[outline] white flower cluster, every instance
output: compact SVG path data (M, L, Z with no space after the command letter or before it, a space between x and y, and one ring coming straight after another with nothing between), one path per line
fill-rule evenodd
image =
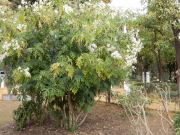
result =
M0 55L0 61L1 63L4 59L4 58L9 56L9 55L6 51L5 53Z
M113 53L111 53L111 57L115 59L122 59L122 56L120 54L119 51L116 50L116 47L112 46L110 44L107 44L107 51L114 51ZM116 50L116 51L115 50Z
M2 21L6 21L8 19L1 19Z
M111 56L112 58L117 59L122 59L122 57L119 53L119 51L116 51L112 53Z
M0 14L3 15L5 14L4 11L0 11Z
M4 7L0 6L0 15L4 15L5 13L3 10L3 8Z
M44 9L42 4L41 4L37 2L36 2L32 5L33 11L33 13L40 15L41 15L40 10L40 9ZM41 3L43 2L41 1L40 1Z
M113 20L117 15L118 13L118 10L114 5L110 4L109 5L109 12L111 12L111 16Z
M73 8L69 7L71 6L65 5L63 7L65 12L68 14L71 12L73 12Z
M22 24L18 24L18 26L16 28L20 30L26 30L27 25Z
M9 43L6 41L5 41L3 46L2 47L5 51L9 50L9 48L11 45L11 43Z
M23 0L21 0L21 4L23 5L27 4L27 2Z
M92 44L88 46L88 50L91 52L94 52L95 49L97 49L97 45L96 44Z
M69 21L65 23L69 25L73 24L73 21L67 20Z
M127 55L125 59L126 61L126 66L129 67L134 63L138 62L137 61L136 57L133 55Z
M18 5L18 8L21 9L22 9L22 4L25 8L29 8L28 7L27 3L28 4L26 1L22 0L21 1L21 5Z
M126 61L126 66L128 66L128 67L132 65L132 64L137 62L136 55L137 53L141 51L142 47L142 45L139 39L135 38L134 34L134 32L131 37L132 45L131 46L129 45L126 47L128 48L127 51L129 54L130 55L127 55L125 59ZM135 35L138 35L138 31L137 33Z
M4 10L3 6L0 5L0 16L2 15L3 17L5 14L6 13L2 10ZM6 18L0 17L2 19L0 19L0 20L4 21L3 22L7 20Z
M109 44L107 44L107 51L112 51L116 49L116 47L112 46Z
M15 50L16 50L20 48L20 45L19 45L17 40L13 39L12 38L12 43L11 43L14 51Z
M12 46L14 51L15 50L16 50L20 48L20 45L19 45L17 40L13 39L12 38L11 43L9 43L5 41L2 47L5 51L10 50L8 49Z
M101 25L102 21L100 20L95 20L92 25L93 26L95 30Z
M86 11L86 8L92 6L95 10L95 15L103 14L104 15L108 15L106 14L110 13L112 18L113 20L116 15L117 15L118 11L116 7L110 4L105 4L104 2L100 2L95 4L93 4L89 2L86 2L82 4L79 4L80 11L82 11L82 12Z
M26 77L30 77L29 68L27 67L26 69L22 69L19 65L18 70L19 71L26 75Z

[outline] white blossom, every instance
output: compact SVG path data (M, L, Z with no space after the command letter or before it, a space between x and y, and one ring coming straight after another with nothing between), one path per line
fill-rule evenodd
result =
M68 20L70 21L66 22L66 24L70 25L73 24L73 21Z
M1 19L2 21L6 21L8 19L4 18L6 19Z
M43 5L39 5L39 9L43 9Z
M116 51L112 53L111 56L112 58L117 59L122 59L122 56L118 53L120 52Z
M57 15L59 12L56 8L54 11Z
M27 2L23 0L21 0L21 4L23 5L27 4Z
M19 71L24 74L25 74L26 77L30 77L29 67L25 68L27 69L22 69L19 65L18 70Z
M48 6L50 6L52 2L52 1L51 1L46 4Z
M11 43L14 51L15 50L16 50L20 48L20 45L19 45L17 40L13 39L12 38L12 43Z
M18 24L18 26L16 28L20 30L25 29L26 29L27 25L22 24Z
M5 52L5 53L0 55L0 61L1 63L4 59L5 58L9 56L9 53Z
M89 2L87 2L83 3L89 6L91 6L94 5Z
M18 5L18 8L21 9L23 7L20 5Z
M97 45L96 44L92 44L88 46L88 50L91 52L94 52L95 49L97 49Z
M19 72L21 69L20 65L18 68Z
M12 45L6 41L5 41L2 47L5 51L10 49L8 48Z
M107 51L112 51L116 49L116 47L112 46L109 44L107 44Z
M14 23L18 22L17 21L17 18L15 18L13 22Z
M0 12L3 16L5 14L4 11L2 11Z
M26 77L30 77L30 73L27 71L25 71L25 73Z
M73 12L73 8L69 7L71 6L65 5L63 7L66 13L69 14L71 12Z
M39 4L43 5L45 3L41 0L39 0Z

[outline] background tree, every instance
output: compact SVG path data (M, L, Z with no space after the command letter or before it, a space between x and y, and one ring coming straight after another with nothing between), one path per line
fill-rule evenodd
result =
M175 60L174 59L174 55L175 51L171 44L166 40L164 40L164 39L160 33L158 33L154 27L159 27L159 22L154 19L152 23L152 21L153 20L149 19L149 15L148 15L141 18L140 16L141 21L139 23L139 27L141 28L139 34L140 37L144 47L147 51L151 51L155 58L156 63L158 71L159 77L159 81L162 81L163 71L163 66L166 62Z
M159 22L159 26L157 25L152 25L151 28L155 29L155 31L162 35L162 38L167 41L174 47L176 54L176 58L178 67L177 74L177 80L179 95L179 106L180 104L180 74L179 76L180 68L180 44L179 40L180 26L179 18L180 14L179 9L179 1L175 0L150 0L152 1L148 1L148 11L147 13L152 24L155 22Z

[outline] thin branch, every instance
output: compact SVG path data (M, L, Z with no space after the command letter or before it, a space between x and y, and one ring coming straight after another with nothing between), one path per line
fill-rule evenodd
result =
M78 125L78 127L84 122L88 114L87 112L85 116L83 119Z
M157 111L159 116L163 118L165 120L173 127L172 123L170 122L165 118L161 115L160 116L159 111Z
M162 96L162 92L161 95L162 103L165 109L167 115L169 119L173 124L174 122L171 118L168 112L167 104L166 106L165 104ZM166 100L167 102L167 97Z
M81 109L77 117L76 116L76 121L77 121L79 117L82 112L82 109Z
M147 129L150 133L152 135L154 135L152 133L145 122L143 121L139 115L140 114L137 114L133 109L132 111L137 115L138 115L138 116Z

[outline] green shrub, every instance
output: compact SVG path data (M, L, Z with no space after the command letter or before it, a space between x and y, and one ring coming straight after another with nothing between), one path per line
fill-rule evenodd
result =
M175 117L174 122L174 127L176 131L176 135L179 135L180 133L180 112L176 113L177 114L173 117Z

